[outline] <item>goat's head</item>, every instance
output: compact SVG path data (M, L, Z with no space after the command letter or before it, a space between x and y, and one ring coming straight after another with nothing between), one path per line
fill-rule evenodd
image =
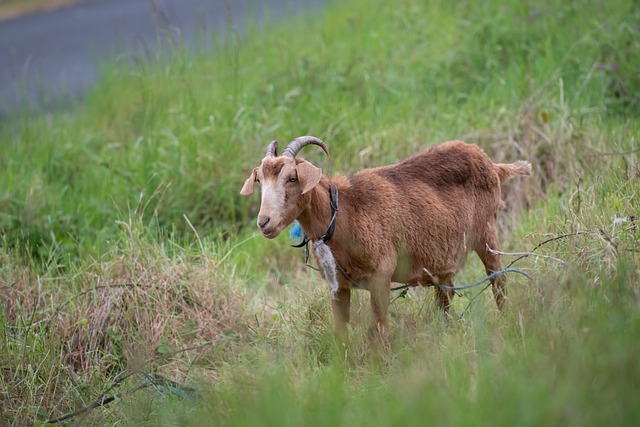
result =
M284 228L295 220L305 208L309 198L304 196L319 183L322 175L322 170L303 159L295 158L296 154L305 146L310 144L319 145L328 156L328 150L324 142L314 136L303 136L295 139L289 143L279 157L277 151L277 141L273 141L268 145L265 156L259 167L254 168L250 176L245 182L240 194L247 196L253 192L254 183L258 182L261 186L261 207L258 215L257 224L265 237L270 239L276 237Z

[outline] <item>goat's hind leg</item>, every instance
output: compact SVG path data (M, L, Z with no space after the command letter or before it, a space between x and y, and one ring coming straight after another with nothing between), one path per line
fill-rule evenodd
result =
M450 310L453 298L455 295L454 289L453 291L454 284L452 279L444 280L442 284L433 284L434 288L435 300L438 305L442 308L445 314L448 315Z
M501 262L499 254L490 252L489 249L496 251L498 251L500 246L495 227L485 234L485 239L482 238L475 250L483 263L488 276L498 271L502 270ZM500 275L490 280L492 287L493 294L499 309L502 309L506 296L506 287L505 289L506 280L503 275Z
M452 277L442 280L436 277L433 277L425 268L425 272L420 280L420 284L425 287L429 287L433 286L434 292L435 303L443 310L446 315L448 315L455 293L453 289L454 285Z

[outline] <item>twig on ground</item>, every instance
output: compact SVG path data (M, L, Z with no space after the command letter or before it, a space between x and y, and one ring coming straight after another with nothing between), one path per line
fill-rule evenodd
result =
M67 305L72 301L89 293L100 289L119 288L127 287L144 286L142 285L130 282L122 283L104 285L99 285L92 287L80 292L73 295L58 305L54 311L54 315L60 312L61 309Z
M162 354L155 356L147 361L145 364L147 364L176 355L182 353L193 350L195 350L215 345L223 341L223 339L216 339L199 343L193 346L187 347Z
M568 263L561 259L552 256L546 255L537 254L532 252L505 252L493 249L486 244L487 251L493 254L512 256L534 256L538 257L552 260L566 265Z
M634 153L640 151L640 147L636 149L632 149L627 151L619 152L595 152L592 154L588 154L584 156L586 157L590 157L609 156L626 155Z
M527 257L541 247L551 242L570 237L574 236L583 235L601 235L601 233L597 231L588 230L586 231L582 231L555 236L537 244L532 250L520 256L514 260L509 263L506 268L511 267L515 263Z
M52 418L46 421L47 424L55 424L69 419L85 413L99 407L105 406L110 403L119 398L130 395L144 388L151 386L162 386L165 382L170 381L163 377L157 375L151 376L139 370L126 370L119 374L108 388L97 398L84 407L56 418ZM222 341L221 339L216 339L160 355L151 358L144 363L146 365L177 354L214 345ZM144 376L145 381L131 389L108 396L110 392L120 385L135 374L140 374Z
M509 268L515 263L525 258L533 255L534 256L552 259L567 265L566 261L550 256L535 254L534 252L541 247L549 243L566 238L581 235L597 235L602 237L604 231L598 231L588 230L586 231L582 231L555 236L537 244L531 251L520 253L505 253L491 249L487 245L487 250L493 253L497 253L507 255L521 255L509 263L505 269ZM483 294L491 284L487 284L483 289L471 298L469 303L460 316L459 319L467 312L479 295Z
M52 418L46 421L46 424L55 424L69 419L85 413L96 408L107 405L116 399L123 396L131 394L141 389L149 386L153 384L152 380L148 382L139 385L130 390L121 393L117 393L107 397L108 393L137 372L133 371L126 371L122 376L114 381L109 388L102 393L102 395L87 405L75 411L68 413L56 418Z

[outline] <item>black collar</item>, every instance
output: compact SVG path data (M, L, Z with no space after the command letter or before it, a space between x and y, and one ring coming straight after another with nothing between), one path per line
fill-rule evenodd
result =
M331 183L329 187L330 197L330 204L332 212L331 218L326 233L319 238L326 244L332 237L334 233L335 229L335 220L337 216L339 203L338 195L338 191L336 187ZM309 241L308 237L305 235L302 243L295 245L290 245L296 248L300 248L306 245Z

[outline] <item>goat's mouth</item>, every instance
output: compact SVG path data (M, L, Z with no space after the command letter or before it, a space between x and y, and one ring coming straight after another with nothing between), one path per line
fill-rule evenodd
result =
M283 228L284 227L277 226L275 227L268 227L261 229L261 230L263 237L267 238L268 239L272 239L278 236L282 230Z
M276 238L286 227L288 225L287 223L275 218L271 218L262 224L258 223L258 227L265 238L270 239Z
M261 229L262 234L265 238L270 239L271 239L277 236L277 234L274 229Z

